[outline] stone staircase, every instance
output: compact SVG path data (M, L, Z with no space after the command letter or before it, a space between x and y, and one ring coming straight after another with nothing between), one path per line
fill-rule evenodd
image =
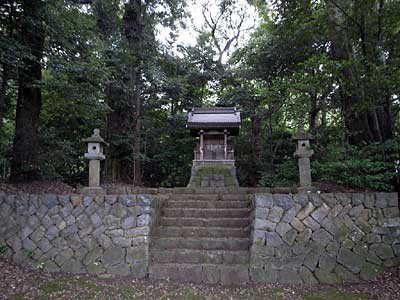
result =
M248 269L249 259L250 231L250 202L247 194L242 193L232 194L172 194L163 206L161 218L159 226L155 228L150 246L150 254L149 277L153 279L168 279L183 282L208 283L215 284L220 283L225 285L245 283L249 281Z

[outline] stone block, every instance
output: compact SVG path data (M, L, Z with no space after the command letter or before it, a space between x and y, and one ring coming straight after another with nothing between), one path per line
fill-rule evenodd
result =
M322 202L329 206L331 208L335 207L338 203L337 199L336 198L334 193L321 193L320 196L322 200Z
M302 284L303 282L303 281L298 271L289 269L283 269L279 271L278 280L279 283L288 284Z
M143 214L145 215L140 215L137 219L137 225L138 227L149 226L151 225L151 216L147 214Z
M284 243L284 242L276 232L266 232L266 245L269 246L274 247L278 247Z
M107 272L114 275L121 276L128 276L130 273L130 265L123 263L119 263L121 264L106 266L106 268Z
M335 268L337 264L336 265L336 260L332 257L326 254L324 254L320 256L318 266L320 269L328 272L332 272Z
M373 208L375 205L375 193L366 193L365 195L364 206L367 208Z
M291 226L287 223L283 222L281 222L277 224L276 227L275 231L282 237L285 234L290 230L291 230Z
M274 194L273 197L274 205L280 207L285 211L286 211L293 207L294 205L294 201L291 195L287 194Z
M314 273L319 282L323 284L336 284L341 283L341 279L335 273L331 272L318 268L317 268Z
M273 222L278 223L281 219L283 215L284 211L283 208L276 206L275 206L270 209L267 219Z
M324 202L319 208L314 211L311 215L313 219L320 223L328 214L330 212L330 208Z
M300 232L304 231L305 227L304 225L299 219L295 218L291 221L290 225L294 228L299 232Z
M319 260L320 254L320 253L313 251L312 251L308 253L308 254L305 258L304 262L304 266L306 266L309 270L314 271L317 266Z
M124 236L127 237L136 237L145 236L149 236L150 232L150 228L149 226L146 226L142 227L132 228L128 230L125 230Z
M136 195L119 195L118 197L118 201L123 205L129 207L136 205Z
M262 219L266 219L269 212L269 208L261 207L256 207L254 210L254 214L255 218Z
M263 230L274 231L276 227L276 223L272 222L268 220L259 219L255 219L254 224L254 228L257 230Z
M107 203L111 205L117 202L118 198L117 195L105 195L105 199L106 203Z
M297 237L297 241L301 243L304 243L310 240L312 234L312 230L310 228L306 228L303 232L299 233Z
M58 200L57 195L49 194L45 194L41 196L41 200L42 204L44 204L49 210L58 204Z
M306 206L309 202L309 198L308 195L303 193L301 193L293 195L293 198L294 202L298 204L302 207Z
M292 222L294 218L295 218L297 214L301 209L301 205L297 203L295 203L293 207L286 211L283 216L282 221L288 223Z
M283 235L282 238L288 245L292 246L297 236L297 231L295 229L291 229Z
M122 229L126 230L131 228L136 227L136 218L134 216L131 216L124 218L121 223L121 225Z
M319 193L310 193L309 195L310 201L315 207L319 207L323 204L322 199Z
M311 271L305 267L301 267L299 270L299 275L300 273L301 278L305 284L318 284L318 280L316 279Z
M126 250L125 249L118 246L113 246L107 249L106 249L103 256L102 261L105 266L114 266L119 264L123 262L125 258L125 254Z
M121 236L117 236L112 238L112 241L115 246L124 247L122 248L127 248L131 246L132 244L132 238L126 238Z
M318 230L320 227L320 225L310 216L308 217L303 220L303 224L305 225L314 231Z
M344 206L351 204L351 194L343 193L337 193L336 196L337 199L340 204Z
M88 266L90 264L96 263L98 259L102 257L103 253L103 249L100 247L94 247L93 249L88 252L87 253L82 261L84 265Z
M383 260L387 259L392 258L395 256L393 250L391 246L383 243L375 243L370 246L370 250L372 254L373 253Z
M125 259L126 263L133 264L138 264L148 260L149 255L148 252L148 246L140 246L136 247L129 247L127 250L126 258Z
M360 205L352 207L350 211L349 212L349 216L353 217L354 218L358 218L360 216L364 209L364 207L361 203Z
M315 206L310 202L308 202L306 206L301 210L299 212L296 217L300 220L302 220L306 218L315 210Z
M342 247L339 251L339 253L337 259L338 262L354 273L358 273L361 269L365 263L365 259L362 257L347 249Z
M399 209L399 207L391 207L389 208L384 208L382 209L384 217L387 218L395 218L400 216Z
M256 207L262 207L271 208L273 205L273 199L272 194L255 194L255 199Z

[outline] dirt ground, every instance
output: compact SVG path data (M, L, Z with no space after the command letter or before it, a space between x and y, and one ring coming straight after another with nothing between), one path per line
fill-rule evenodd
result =
M29 270L17 266L8 260L0 257L0 299L36 299L40 300L51 299L129 299L156 300L160 299L169 300L246 300L283 300L287 299L300 300L315 300L319 299L330 300L355 300L359 299L390 300L400 299L400 268L394 268L389 270L377 279L373 281L339 285L320 285L316 286L300 285L253 284L237 287L227 287L207 285L175 283L164 281L154 281L143 279L136 279L127 277L101 278L91 275L51 274L38 270Z

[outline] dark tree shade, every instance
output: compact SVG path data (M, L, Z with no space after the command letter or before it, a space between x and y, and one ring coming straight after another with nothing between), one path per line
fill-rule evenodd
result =
M43 26L44 2L40 0L26 0L21 2L21 6L23 10L23 16L21 22L20 36L21 42L31 54L25 57L23 66L19 68L18 91L16 115L16 122L11 169L11 182L16 182L33 180L38 177L37 155L38 149L38 123L42 100L41 89L39 85L42 78L41 60L43 55L44 43L44 30Z

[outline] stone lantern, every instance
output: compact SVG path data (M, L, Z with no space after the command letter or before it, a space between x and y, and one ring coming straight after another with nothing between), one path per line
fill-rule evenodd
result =
M305 132L303 125L301 125L298 132L292 136L292 139L297 141L296 150L294 156L298 158L299 172L300 189L307 190L311 190L312 186L311 170L310 163L310 157L315 153L310 147L310 140L314 139L310 133Z
M109 146L100 135L100 129L94 129L92 136L83 140L83 142L86 142L88 146L87 153L84 154L85 158L89 160L89 189L101 189L100 184L100 161L105 159L104 150L104 145Z

